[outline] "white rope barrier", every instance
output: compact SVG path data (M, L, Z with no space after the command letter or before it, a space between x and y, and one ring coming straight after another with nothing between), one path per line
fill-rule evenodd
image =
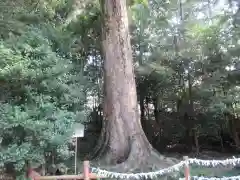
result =
M119 178L124 179L133 178L138 179L143 177L146 178L150 177L151 178L159 176L176 171L180 171L180 167L181 169L186 163L185 161L181 161L181 162L172 166L171 167L162 169L158 171L153 172L141 173L135 173L137 174L129 173L122 173L112 172L104 170L102 170L98 168L92 168L92 171L98 175L101 176L113 178Z
M199 176L201 177L195 176L191 176L190 178L193 180L239 180L240 178L240 176L236 176L226 177L217 178L219 177L207 177ZM179 180L185 180L185 178L179 178Z
M207 167L212 166L210 167L215 167L220 165L225 166L229 165L236 166L238 164L240 164L240 158L237 158L233 157L232 159L218 160L204 160L193 158L195 159L190 159L186 160L189 161L189 164L195 164Z
M234 166L238 164L240 164L240 158L237 158L233 157L232 159L218 160L203 160L194 158L188 159L184 161L179 162L179 163L167 168L162 169L157 171L144 173L120 173L103 170L99 168L92 167L92 172L102 177L102 176L112 178L128 179L131 178L139 179L144 177L145 178L152 178L176 171L180 171L180 169L186 165L191 164L195 164L200 166L211 167L215 167L220 165L225 166L229 165ZM240 176L217 178L217 179L213 177L212 178L202 177L198 177L194 176L190 178L194 178L197 180L206 180L204 179L211 180L221 180L219 179L226 180L235 180L240 179Z

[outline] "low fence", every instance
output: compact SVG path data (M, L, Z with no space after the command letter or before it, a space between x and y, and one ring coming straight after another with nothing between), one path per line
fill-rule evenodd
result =
M238 176L224 177L219 178L217 177L206 177L190 176L190 169L189 165L191 164L195 164L199 166L211 167L224 166L229 166L227 165L235 166L240 163L240 158L237 158L233 157L232 159L218 160L204 160L193 158L189 158L185 156L183 161L180 162L168 168L162 169L158 171L142 173L124 173L112 172L98 168L93 168L95 167L90 168L89 161L84 161L83 166L83 174L77 175L72 175L50 176L42 176L33 178L33 180L67 180L76 179L80 180L81 179L86 180L95 179L108 178L129 179L135 179L150 178L150 179L170 173L176 171L180 171L183 167L184 169L184 178L180 178L179 180L188 180L192 179L197 180L238 180L240 179L240 175Z

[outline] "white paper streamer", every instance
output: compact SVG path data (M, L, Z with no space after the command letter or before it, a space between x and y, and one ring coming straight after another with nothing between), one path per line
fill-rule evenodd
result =
M207 177L199 176L201 177L196 176L192 176L191 179L196 180L239 180L240 178L240 176L236 176L226 177L217 178L219 177ZM185 180L185 178L179 178L179 180Z
M97 174L97 175L106 177L115 178L125 178L123 179L133 178L138 179L143 177L146 178L150 177L151 178L155 177L169 173L176 171L178 171L188 162L184 161L181 161L181 162L172 166L171 167L162 169L158 171L143 173L135 173L137 174L129 173L122 173L112 172L104 170L97 168L92 168L92 172Z
M189 161L189 164L195 164L207 167L211 166L212 167L218 166L220 165L225 166L229 165L236 166L238 164L240 164L240 158L237 158L233 157L232 159L218 160L204 160L193 158L195 159L190 159L186 160Z
M171 167L162 169L158 171L143 173L134 173L136 174L130 173L120 173L103 170L99 168L96 168L92 167L92 172L97 174L98 176L105 177L114 178L127 179L132 178L139 179L143 177L146 178L151 178L159 176L176 171L180 171L180 169L186 165L191 164L196 164L200 166L211 167L213 167L221 165L225 166L230 165L234 166L238 164L240 164L240 158L237 158L233 157L233 159L217 160L204 160L193 158L188 159L172 166ZM197 180L209 180L207 179L213 180L217 180L221 179L226 180L235 180L240 179L239 176L227 177L217 178L213 177L215 178L200 177L194 176L190 178L193 178Z

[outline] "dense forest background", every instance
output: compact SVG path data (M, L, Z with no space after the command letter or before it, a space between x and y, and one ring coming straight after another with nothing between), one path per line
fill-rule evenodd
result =
M64 161L71 170L73 164L66 162L73 162L74 147L71 140L74 124L80 122L85 124L85 137L78 140L79 144L78 154L80 158L95 157L91 153L97 141L101 131L103 116L103 76L104 72L103 65L104 57L101 42L102 21L101 16L101 9L98 1L70 0L1 0L0 5L0 146L0 164L8 172L18 173L22 171L26 158L38 164L56 164ZM239 71L240 65L240 31L238 25L238 4L234 1L212 0L201 1L195 0L166 1L154 0L134 0L128 2L128 14L137 90L137 94L142 127L148 139L154 148L163 153L178 153L183 154L192 153L199 156L203 151L216 151L224 153L237 153L240 149L240 101Z

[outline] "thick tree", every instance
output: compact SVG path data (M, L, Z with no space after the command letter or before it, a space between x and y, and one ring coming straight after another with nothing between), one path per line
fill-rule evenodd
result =
M104 62L104 79L105 77L104 111L105 119L103 124L103 128L99 144L95 153L107 161L107 164L115 164L118 169L124 170L129 168L129 166L140 167L140 169L144 169L149 164L152 168L152 165L161 163L161 161L158 157L151 145L148 141L142 129L139 114L137 103L136 87L133 64L132 51L130 41L130 36L128 26L127 6L125 0L101 0L103 19L103 24L102 39ZM169 165L164 162L164 166Z

